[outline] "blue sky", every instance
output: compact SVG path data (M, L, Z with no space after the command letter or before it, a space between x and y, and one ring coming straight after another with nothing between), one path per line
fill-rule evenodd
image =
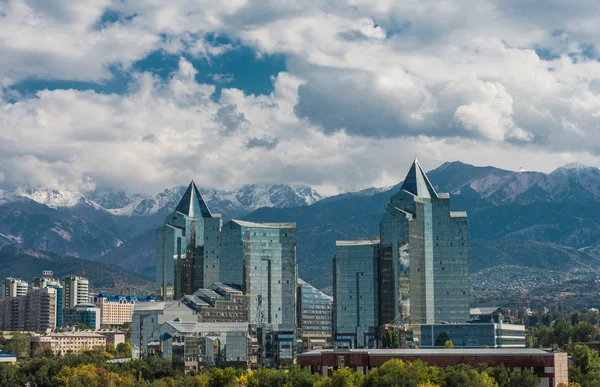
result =
M81 191L109 188L151 193L195 179L201 186L228 189L249 183L297 183L310 185L327 194L394 184L402 178L415 155L428 170L451 160L506 168L548 171L571 162L600 166L600 81L598 7L586 0L566 3L558 1L412 1L396 2L335 0L307 2L252 1L151 3L134 0L69 1L9 0L0 2L0 190L26 186Z
M196 82L214 84L218 91L224 87L240 89L249 94L269 94L273 89L272 78L282 71L286 71L285 58L284 54L263 55L259 56L251 47L238 44L233 49L219 56L213 58L171 54L161 50L156 50L144 58L132 64L131 68L125 70L118 66L109 67L110 77L99 82L81 81L76 81L68 79L42 79L31 77L9 86L7 90L18 92L22 97L34 95L41 90L69 89L84 90L91 90L101 93L110 93L125 94L133 79L132 72L149 72L165 80L177 71L180 58L184 56L198 71ZM221 40L222 44L233 44L228 40ZM216 97L221 94L217 92Z

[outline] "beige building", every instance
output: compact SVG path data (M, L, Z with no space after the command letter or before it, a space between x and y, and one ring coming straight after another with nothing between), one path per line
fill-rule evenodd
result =
M101 319L101 324L111 326L111 327L120 326L127 322L131 323L136 300L134 299L128 299L125 297L120 298L99 296L95 298L95 305L100 309Z
M102 330L96 332L106 337L107 343L107 344L111 344L116 348L118 345L126 342L125 333L121 331L106 331Z
M89 302L89 283L88 279L76 276L71 276L63 278L63 308L71 308L75 306L75 305L87 303Z
M105 347L107 342L107 338L101 334L89 331L78 331L72 332L54 333L45 335L35 336L32 339L34 347L48 348L52 350L54 354L58 354L63 355L69 353L78 354L88 350L91 350L99 346Z
M4 299L14 297L18 297L27 295L28 286L28 282L15 278L7 277L3 284L2 295Z
M56 326L56 313L57 293L55 288L31 288L26 295L15 297L10 297L0 301L0 329L11 331L48 331L53 330Z

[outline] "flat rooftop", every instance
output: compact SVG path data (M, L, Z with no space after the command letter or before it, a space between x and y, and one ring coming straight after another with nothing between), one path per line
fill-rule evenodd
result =
M241 226L247 227L266 228L296 228L296 223L294 222L278 223L259 223L232 219L231 221Z
M504 357L509 356L554 356L554 352L533 348L499 348L495 349L477 348L472 349L464 348L457 348L453 349L331 349L315 350L297 355L300 357L322 356L323 354L332 353L341 354L345 353L352 354L367 354L371 356L500 356Z
M380 239L373 239L371 240L340 240L336 241L336 246L353 246L372 245L378 244L380 243Z

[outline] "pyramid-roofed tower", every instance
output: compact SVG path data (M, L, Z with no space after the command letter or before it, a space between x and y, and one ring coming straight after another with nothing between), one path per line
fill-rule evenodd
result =
M199 288L206 288L211 284L219 281L219 235L222 224L222 220L219 214L212 214L193 180L187 188L174 212L166 216L163 226L157 230L156 249L156 282L160 289L160 295L166 300L180 298L187 294L191 294Z
M192 180L176 208L175 211L191 217L195 217L212 218L213 216L210 211L204 200L200 194L193 180Z
M417 159L415 158L411 167L402 185L401 189L418 197L427 198L438 198L437 194Z

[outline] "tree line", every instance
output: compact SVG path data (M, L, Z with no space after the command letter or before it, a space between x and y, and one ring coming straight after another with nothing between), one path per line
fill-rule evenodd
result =
M23 386L28 384L37 386L90 387L194 386L201 387L342 387L514 387L538 387L539 379L528 370L521 372L509 372L505 367L488 367L484 365L477 367L462 365L441 369L430 366L421 361L409 362L398 360L391 360L365 375L347 368L337 369L329 376L324 377L295 366L287 369L260 369L251 371L230 368L222 369L210 369L198 374L183 374L181 370L175 369L170 361L154 357L133 360L122 364L107 364L107 353L98 351L89 351L79 355L54 356L47 351L40 355L22 359L17 363L0 364L0 386ZM586 372L595 372L595 365L590 365Z

